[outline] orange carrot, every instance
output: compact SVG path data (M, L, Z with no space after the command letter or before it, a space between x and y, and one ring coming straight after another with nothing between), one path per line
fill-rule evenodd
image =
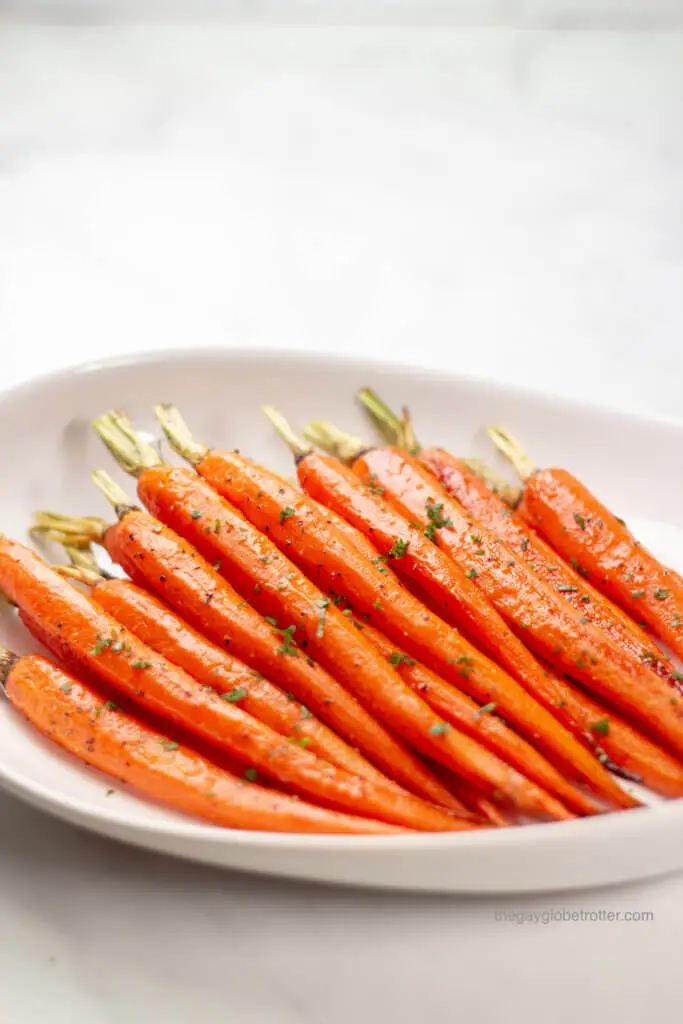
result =
M680 756L683 752L683 703L672 705L670 688L642 665L634 665L628 675L612 660L610 640L589 623L584 623L579 614L544 583L497 538L469 516L456 501L447 495L437 480L412 456L393 447L367 451L354 465L354 469L363 480L376 479L399 510L414 521L420 522L438 544L460 563L484 591L509 625L537 655L559 671L571 675L589 689L635 718L649 734Z
M156 651L198 680L222 694L231 692L240 694L239 707L291 740L301 743L312 753L347 771L378 782L386 782L385 777L326 726L317 720L305 706L284 694L282 690L227 652L212 643L186 623L154 595L126 579L105 579L83 569L59 570L88 585L94 600L100 607Z
M101 679L151 711L190 730L193 734L248 761L267 775L334 808L351 809L356 813L427 830L458 828L461 823L412 796L344 772L295 745L287 743L283 737L239 708L240 694L231 691L221 697L160 656L109 615L100 610L94 602L22 545L3 538L0 542L0 588L47 631L53 630L65 650Z
M367 834L396 834L405 830L385 824L326 810L285 795L277 794L232 776L198 754L107 703L92 688L37 654L18 658L0 648L0 681L13 705L43 734L85 763L133 787L146 796L173 809L225 827L268 831Z
M679 657L683 659L683 581L678 573L665 566L637 541L622 519L611 513L581 482L564 469L535 470L515 438L493 426L488 431L494 442L513 463L525 486L519 512L525 521L532 524L558 554L603 593L627 612L629 616L647 627Z
M499 801L506 795L517 811L529 810L531 805L526 794L529 783L525 777L529 764L535 765L541 759L534 749L510 730L495 714L495 705L491 704L482 709L478 704L397 648L379 631L365 623L363 632L378 650L398 671L404 681L457 730L462 749L463 765L462 774L474 788L481 789L483 779L489 796ZM515 796L518 789L525 795L521 800Z
M438 782L417 757L405 748L338 683L297 646L294 623L282 628L266 621L184 540L149 515L129 506L122 509L122 519L106 531L103 540L109 554L138 584L152 589L187 621L215 643L230 647L230 651L252 668L284 686L348 741L356 745L394 780L417 794L455 810L462 810L462 804ZM116 488L112 480L107 486Z
M682 691L681 674L675 671L648 634L573 568L562 560L556 553L517 512L513 512L484 481L462 461L440 448L421 449L419 458L461 505L486 528L502 538L510 549L530 566L539 579L549 584L587 620L607 634L612 642L611 656L625 671L629 671L634 662L640 662Z
M417 698L331 601L285 558L265 535L249 524L195 474L162 466L151 466L152 455L148 453L148 467L138 477L138 490L146 504L212 557L220 555L221 567L242 581L242 591L251 593L255 584L258 588L260 601L269 599L271 609L287 617L301 644L358 695L369 708L420 752L434 758L457 772L461 763L457 737L442 734L446 727L426 704ZM283 523L294 514L284 506L277 511ZM114 421L109 419L108 445L117 450L111 434ZM279 477L273 477L278 489L284 489L285 482ZM134 436L132 428L126 427L128 437ZM548 813L563 809L552 807Z
M435 663L433 667L457 683L467 676L469 690L482 705L495 700L503 713L537 741L542 742L576 772L571 758L577 747L583 757L584 752L571 736L519 686L401 588L381 573L347 543L335 528L330 527L302 495L286 485L282 478L259 467L235 452L208 451L192 442L181 444L174 429L167 432L176 445L197 464L199 472L221 493L240 509L254 525L268 533L275 543L325 588L341 593L412 655ZM581 811L586 814L592 805L566 783L562 798L576 806L582 801ZM631 804L605 772L604 786L621 805ZM533 779L558 796L556 778ZM391 721L384 707L381 712L386 721ZM432 751L419 746L428 757ZM411 740L416 746L419 737Z

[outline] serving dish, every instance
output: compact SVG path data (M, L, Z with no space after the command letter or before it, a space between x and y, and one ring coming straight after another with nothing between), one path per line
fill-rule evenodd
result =
M289 476L292 463L259 410L263 401L275 404L296 424L318 414L365 436L368 427L350 399L360 384L371 384L396 407L409 400L422 440L445 443L454 451L493 458L480 427L494 419L523 436L539 464L563 464L575 471L615 509L654 552L679 570L683 569L683 527L677 524L683 491L682 475L675 472L683 439L683 426L673 422L638 418L457 377L331 358L261 353L194 351L89 365L41 379L0 396L0 463L3 468L4 493L0 528L21 540L34 509L46 506L77 514L111 515L89 480L89 469L100 464L112 467L88 422L105 408L124 407L140 427L159 437L150 407L156 399L172 400L183 410L197 435L238 448ZM216 865L318 881L446 892L510 892L582 887L656 875L683 867L683 803L651 801L654 806L588 820L473 833L382 838L294 836L227 831L198 824L142 801L81 766L44 741L3 701L0 705L0 782L20 797L67 820L122 841ZM37 648L9 608L0 611L0 641L20 653Z

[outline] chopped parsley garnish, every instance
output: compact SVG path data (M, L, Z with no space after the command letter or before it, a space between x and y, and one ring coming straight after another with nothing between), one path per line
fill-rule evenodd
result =
M378 495L382 495L385 493L385 489L376 483L377 477L376 473L369 473L369 480L367 484L367 487L370 492Z
M558 584L555 589L560 592L576 592L578 589L578 587L574 585L564 584Z
M109 700L105 703L104 707L109 710L118 710L118 706L113 702Z
M454 661L459 667L459 674L464 678L468 678L474 666L473 660L467 656L463 656Z
M588 572L580 566L580 565L574 557L570 558L570 563L573 568L577 572L585 578L588 578Z
M151 667L151 662L144 660L138 660L130 664L133 669L146 669Z
M159 533L162 531L163 527L164 526L160 523L157 523L153 524L152 529L154 532Z
M431 726L429 733L432 736L439 736L444 734L448 731L449 725L445 722L439 722Z
M578 513L574 513L574 518L577 523L582 530L585 530L586 523L584 517Z
M243 777L245 780L253 783L257 781L258 777L257 770L251 767L244 770Z
M277 628L277 620L274 618L269 616L265 616L265 621L275 628Z
M678 628L683 625L683 617L676 615L672 621L672 628Z
M589 729L606 737L609 733L609 718L604 718L600 720L590 724Z
M401 539L397 539L390 550L389 555L390 558L399 559L404 557L408 546L408 542Z
M166 740L162 739L160 742L163 747L167 750L172 751L177 750L179 746L178 742L170 740Z
M287 741L291 743L295 743L301 747L306 748L310 743L310 737L288 737Z
M288 506L280 511L279 520L281 526L288 519L295 515L295 509L290 506Z
M324 598L314 602L319 611L318 625L316 632L316 637L319 638L323 637L325 617L326 611L330 604L330 599Z
M629 596L633 599L639 599L645 596L645 592L646 591L642 590L640 591L632 592Z
M525 537L522 538L521 543L521 549L522 551L526 551L528 547L529 542L529 538L525 536Z
M683 682L683 673L676 671L672 671L671 676L672 674L672 678L679 682Z
M248 692L245 688L237 687L232 690L222 694L220 694L220 699L230 703L237 703L248 696Z
M376 599L373 604L373 607L377 610L382 611L383 609L379 599Z
M66 683L65 683L61 685L60 689L65 693L71 693L71 692L73 688L72 684Z
M444 517L443 512L444 506L442 502L436 503L429 497L426 502L426 511L429 522L423 531L425 536L432 541L436 541L436 530L446 527L453 527L454 524L450 518Z
M495 709L497 705L496 702L489 702L478 709L474 716L476 720L477 719L486 714L492 713Z
M218 534L220 530L220 521L217 517L214 522L214 534Z
M412 658L405 654L399 651L393 651L388 658L389 662L392 666L397 666L401 664L405 664L409 666L416 664L416 659Z
M581 598L582 601L586 603L590 603L590 596L588 595L582 595Z
M387 561L386 556L380 555L372 559L372 564L376 565L376 566L380 572L386 575L388 574L386 567L382 563Z
M473 542L477 545L479 545L482 543L482 539L479 535L471 534L470 537Z
M470 579L474 579L477 578L479 574L475 568L471 568L465 573L466 577Z
M669 589L659 588L654 593L654 597L659 600L663 600L667 598L669 594Z
M304 719L309 719L313 718L313 716L309 709L303 704L300 706L301 716Z
M295 649L296 643L293 638L293 635L296 629L296 625L292 624L284 629L277 629L277 632L283 636L283 645L277 653L282 656L290 655L291 656L296 657L297 653Z
M196 520L200 518L202 514L201 511L193 511L191 514L191 519Z

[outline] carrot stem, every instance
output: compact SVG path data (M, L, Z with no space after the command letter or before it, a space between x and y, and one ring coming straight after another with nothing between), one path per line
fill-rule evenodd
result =
M363 440L341 430L328 422L316 420L309 423L304 429L304 437L317 447L332 455L345 464L349 465L371 446Z
M121 412L110 412L92 421L92 425L114 457L124 470L132 475L137 476L146 468L152 468L165 464L156 450L144 441L136 434L128 417Z
M172 448L182 457L194 465L202 461L208 451L207 447L195 441L187 424L176 407L168 402L154 405L154 412Z
M297 461L311 453L312 449L306 442L295 433L283 415L278 412L273 406L265 405L261 407L263 412L272 424L278 434L288 447L294 457Z
M405 448L404 425L399 418L372 389L365 387L357 392L356 399L369 417L375 428L386 444Z
M501 427L489 425L486 429L489 437L495 446L512 465L520 479L522 483L526 483L536 472L536 468L533 464L517 439Z

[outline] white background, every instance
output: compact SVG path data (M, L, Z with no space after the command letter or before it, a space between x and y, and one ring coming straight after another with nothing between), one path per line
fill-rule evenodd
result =
M639 409L680 415L683 368L683 36L677 33L681 4L425 4L422 14L432 27L417 28L416 4L376 5L370 28L337 3L323 27L304 25L308 4L258 4L256 20L299 20L294 28L247 27L216 22L214 4L199 3L199 24L160 15L161 4L129 5L122 19L111 4L0 3L0 352L3 385L76 361L143 349L199 345L236 345L342 351L435 365ZM683 879L595 893L513 901L396 896L317 889L214 872L122 848L61 825L0 794L0 1024L114 1024L125 1023L286 1024L432 1020L477 1022L679 1021ZM518 924L495 921L496 909L652 910L655 922ZM477 18L526 28L472 29ZM223 13L238 21L246 6L231 2ZM611 30L579 31L601 19Z

